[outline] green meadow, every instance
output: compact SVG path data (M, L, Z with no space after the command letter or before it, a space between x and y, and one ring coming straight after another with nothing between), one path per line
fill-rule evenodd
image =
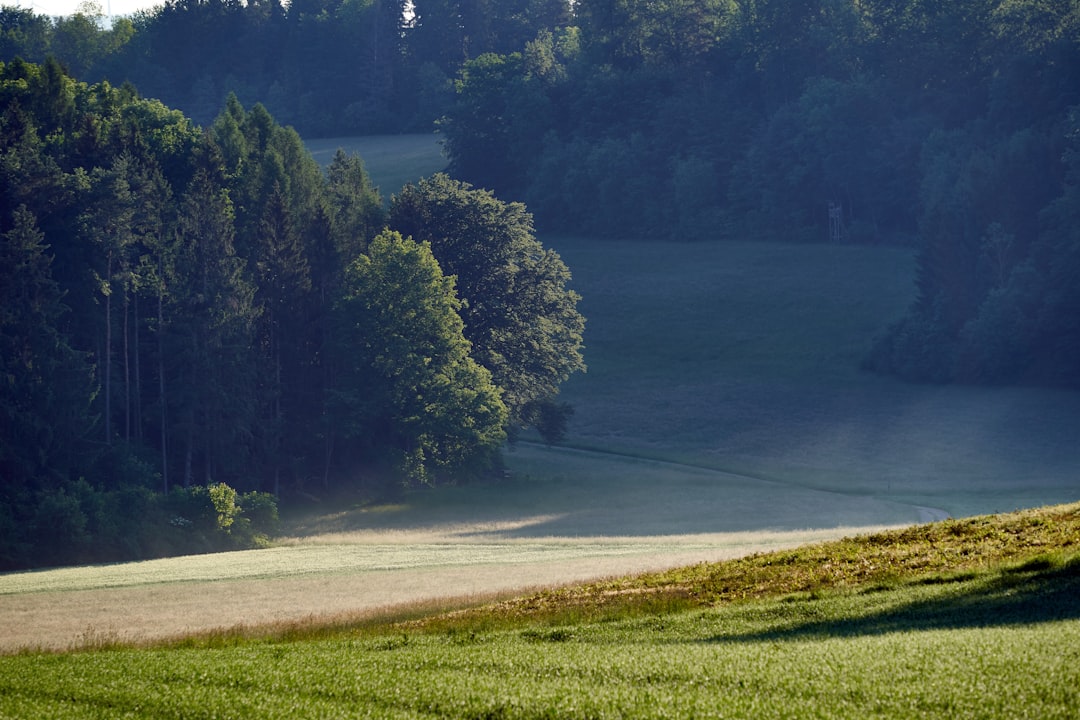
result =
M506 479L405 494L392 502L317 503L286 518L286 535L264 550L0 576L0 718L402 717L497 718L820 717L1076 718L1080 694L1080 505L1080 468L1080 392L1048 389L910 385L859 369L877 331L901 315L913 298L914 257L908 249L741 241L707 244L627 242L540 235L569 264L587 321L585 357L590 369L567 382L562 396L575 407L566 442L550 449L529 435L506 452ZM360 153L384 196L446 164L432 135L312 141L311 152L325 165L338 147Z
M585 341L589 373L569 379L562 395L576 407L569 442L572 446L674 461L751 476L791 486L938 508L956 517L1074 500L1080 492L1080 393L1063 389L916 385L862 371L859 366L880 329L901 316L914 297L914 259L905 248L742 242L699 244L612 242L562 236L546 238L572 269L588 324Z
M445 169L447 162L437 135L427 135L391 135L330 138L304 141L308 150L319 164L324 167L330 164L339 149L346 153L359 155L363 160L369 175L385 201L407 184Z
M697 717L1070 718L1080 702L1080 504L1010 515L953 521L562 590L450 613L431 612L335 626L292 625L270 633L217 633L142 649L109 642L74 653L0 657L0 712L5 717L290 718L343 717L414 718L692 718Z

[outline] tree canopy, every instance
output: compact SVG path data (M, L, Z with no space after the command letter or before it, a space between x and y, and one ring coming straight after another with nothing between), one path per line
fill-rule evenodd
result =
M246 108L232 95L208 129L130 88L77 82L55 63L0 62L0 241L0 566L138 557L252 542L252 517L274 520L262 493L329 492L358 475L350 490L376 494L402 483L462 482L493 469L508 429L508 399L521 397L521 378L535 372L532 355L508 351L544 341L531 326L489 320L485 347L468 341L462 316L468 307L503 307L533 301L529 322L554 327L570 322L562 367L529 381L551 396L567 373L580 367L581 320L565 266L535 240L525 209L441 178L421 187L451 187L457 213L412 226L416 240L385 228L389 218L359 158L339 154L323 173L293 130L280 126L262 105ZM461 297L454 276L445 274L425 237L454 238L467 226L474 252L492 251L502 263ZM488 218L472 228L461 217Z
M346 271L345 294L338 306L342 326L343 370L339 393L344 416L351 419L349 435L362 438L377 453L394 453L393 462L410 480L428 483L443 477L463 479L462 474L484 469L492 464L492 455L505 439L506 409L488 371L470 356L470 344L465 338L459 312L463 304L455 292L453 277L444 275L428 243L418 243L393 231L382 232L373 240L366 253L352 262Z
M523 204L499 201L491 193L439 174L406 187L394 199L388 216L392 227L428 244L443 270L455 277L465 305L462 311L466 336L473 345L476 360L490 372L516 425L534 425L540 409L552 405L561 384L574 372L586 369L581 354L585 318L575 309L580 296L568 288L570 272L555 251L543 247L533 234L532 219Z

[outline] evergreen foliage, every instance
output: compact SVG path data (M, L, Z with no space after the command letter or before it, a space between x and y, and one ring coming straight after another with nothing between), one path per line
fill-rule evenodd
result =
M256 545L276 524L276 501L297 491L324 492L358 468L379 467L386 481L449 482L480 476L495 463L509 423L503 397L512 391L496 383L463 333L463 301L426 244L386 230L383 205L359 159L339 154L324 175L292 129L281 127L261 104L246 110L234 95L207 130L130 88L78 83L53 60L38 66L18 60L0 65L0 193L5 211L0 219L0 508L0 568L161 555ZM510 205L523 269L512 285L493 285L471 301L499 304L498 293L540 293L549 303L533 319L562 323L560 301L572 308L578 297L561 283L568 274L534 239L524 208ZM463 195L458 210L478 215L503 207L491 195ZM496 224L472 229L470 242L506 243ZM505 377L526 372L524 354L501 365ZM581 363L576 345L567 346L571 366ZM533 342L525 327L517 327L520 343Z
M463 61L490 52L507 53L519 50L541 31L570 25L570 4L564 0L522 0L494 3L483 0L361 0L352 3L305 0L240 3L199 0L169 0L157 8L105 24L100 5L85 2L74 16L50 19L15 7L0 8L0 61L19 57L39 63L54 54L79 78L86 81L132 82L144 93L179 108L200 124L210 124L229 93L266 106L280 122L299 128L307 137L320 137L430 129L453 95L452 84Z

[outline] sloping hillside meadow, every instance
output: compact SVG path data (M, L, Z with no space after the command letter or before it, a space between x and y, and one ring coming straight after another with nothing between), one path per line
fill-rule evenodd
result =
M939 508L956 517L1075 500L1080 493L1080 392L1052 388L915 385L859 370L877 332L901 315L914 297L912 253L902 248L746 242L708 244L608 243L576 237L545 238L565 259L582 294L581 308L590 323L586 337L589 374L570 379L563 394L577 409L569 443L575 446L678 461L752 476L792 486Z
M90 638L84 653L0 656L0 715L7 717L285 718L324 717L421 718L693 718L871 717L892 718L1073 718L1080 701L1080 503L1017 513L947 521L734 560L532 594L504 602L452 612L420 607L376 620L313 624L297 623L189 637L143 649L126 647L107 637Z
M375 136L331 138L309 140L305 142L307 148L317 162L324 167L330 164L338 150L350 155L355 154L361 157L372 180L386 202L406 184L431 175L445 169L447 163L438 137L434 135L385 135Z
M570 379L563 395L576 409L564 447L547 448L529 437L506 452L506 480L408 494L395 504L321 506L289 519L286 536L268 550L0 575L0 651L99 648L188 636L228 638L268 628L351 627L505 599L542 588L731 558L941 519L1075 501L1080 495L1080 393L1055 389L916 386L862 372L858 366L880 328L900 316L913 298L913 254L904 248L786 244L778 240L698 244L622 242L540 234L570 265L586 318L586 373ZM1018 575L999 568L949 581L840 597L823 606L809 598L592 625L551 618L495 638L474 627L420 636L398 629L302 644L222 647L211 660L176 649L51 656L23 665L0 661L0 676L23 690L0 706L0 715L243 717L245 705L262 717L337 716L407 717L669 716L801 716L805 706L821 717L884 716L1008 717L1019 706L1039 717L1066 717L1078 707L1076 602L1051 617L1023 615L984 635L976 623L880 624L880 618L950 606L950 618L1016 589L1009 578L1060 583L1046 592L1075 596L1076 560L1058 555ZM383 195L446 165L434 138L395 136L324 141L311 147L319 162L328 162L337 146L360 153ZM132 687L162 682L173 695L138 710L109 688L110 682L145 672ZM270 665L282 689L263 705L249 693ZM18 673L56 678L57 688L32 699ZM95 666L101 692L85 689L86 662ZM885 699L887 677L908 689ZM984 708L983 678L999 693ZM527 682L509 670L518 661L530 670Z

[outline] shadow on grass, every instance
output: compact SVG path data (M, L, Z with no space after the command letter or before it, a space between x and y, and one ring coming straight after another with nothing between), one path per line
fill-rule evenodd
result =
M896 632L994 627L1043 623L1080 618L1080 555L1060 566L1041 558L1017 568L1003 571L998 575L983 579L933 577L921 584L954 583L958 585L934 598L913 602L861 617L812 621L769 631L711 637L710 642L751 642L879 635Z

